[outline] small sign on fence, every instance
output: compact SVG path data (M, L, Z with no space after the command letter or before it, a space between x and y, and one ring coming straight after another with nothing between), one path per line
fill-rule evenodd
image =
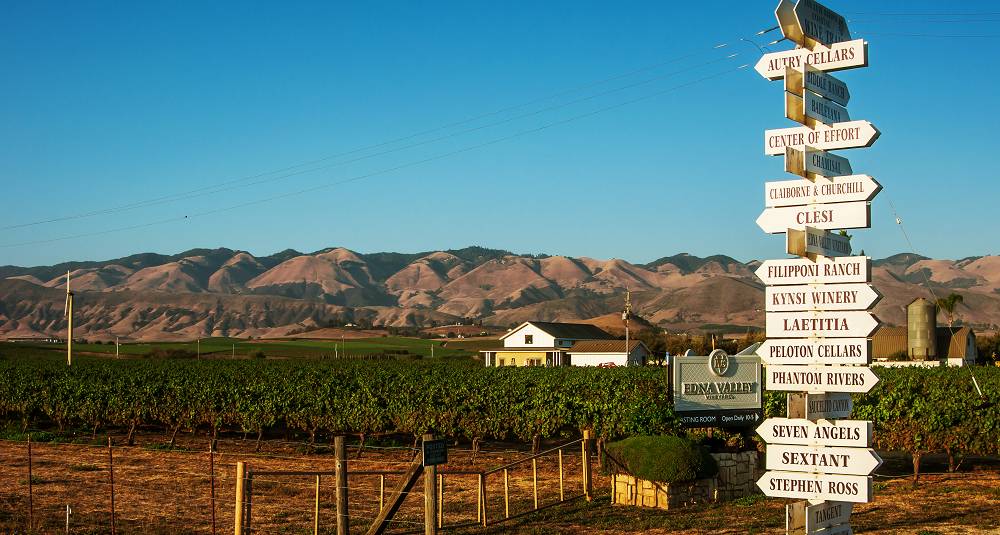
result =
M446 441L442 439L436 440L427 440L423 441L422 458L422 465L426 467L447 463L447 446Z

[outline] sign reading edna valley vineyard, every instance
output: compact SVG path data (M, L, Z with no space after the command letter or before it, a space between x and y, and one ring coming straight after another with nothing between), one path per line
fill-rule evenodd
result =
M679 356L673 360L673 389L674 411L684 425L692 427L752 427L763 419L760 357L754 356L731 356L720 350L715 350L708 356Z

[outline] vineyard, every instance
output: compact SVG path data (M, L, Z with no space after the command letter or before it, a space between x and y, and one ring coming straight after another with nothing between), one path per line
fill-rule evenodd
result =
M203 429L215 437L221 432L242 433L259 438L269 434L295 434L312 444L338 434L355 435L363 448L366 438L389 434L420 436L425 433L471 441L474 449L481 440L516 440L533 442L560 437L578 437L581 429L591 429L599 439L681 432L669 396L667 368L485 368L472 361L441 359L419 361L145 360L88 360L69 366L51 359L0 357L0 415L20 430L84 428L95 435L105 428L128 430L129 443L137 427L158 429L173 437L181 430ZM946 452L957 459L961 454L996 454L1000 448L1000 368L943 368L939 369L876 369L882 381L869 395L855 396L854 418L873 420L878 449L913 453L916 461L927 452ZM765 415L784 415L784 394L770 391L765 396ZM975 373L985 398L980 398L972 382Z

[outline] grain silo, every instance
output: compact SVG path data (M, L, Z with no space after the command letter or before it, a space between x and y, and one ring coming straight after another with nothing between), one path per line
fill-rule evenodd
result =
M924 298L917 298L907 306L908 355L913 360L930 360L936 358L936 305Z

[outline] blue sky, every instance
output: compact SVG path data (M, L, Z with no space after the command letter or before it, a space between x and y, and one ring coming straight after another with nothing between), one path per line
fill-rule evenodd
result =
M766 81L750 68L761 53L742 36L762 45L779 35L751 36L774 25L774 0L707 3L642 2L236 3L24 3L8 5L0 24L0 176L6 201L0 224L0 264L31 265L223 246L266 255L289 247L305 251L340 245L360 252L436 250L475 244L524 252L648 261L674 253L727 254L741 260L783 257L783 235L767 236L753 222L763 207L763 182L786 178L781 159L763 156L762 130L794 125L783 117L782 83ZM918 253L943 259L998 253L996 142L998 73L993 49L1000 34L1000 8L989 2L826 2L849 18L853 35L870 41L870 68L839 72L852 89L851 118L871 120L883 133L871 149L846 151L856 172L872 174L885 188L873 204L873 229L856 231L855 246L878 258L910 249L894 220L895 206ZM265 173L321 159L295 175ZM122 206L176 195L182 199L121 210Z

